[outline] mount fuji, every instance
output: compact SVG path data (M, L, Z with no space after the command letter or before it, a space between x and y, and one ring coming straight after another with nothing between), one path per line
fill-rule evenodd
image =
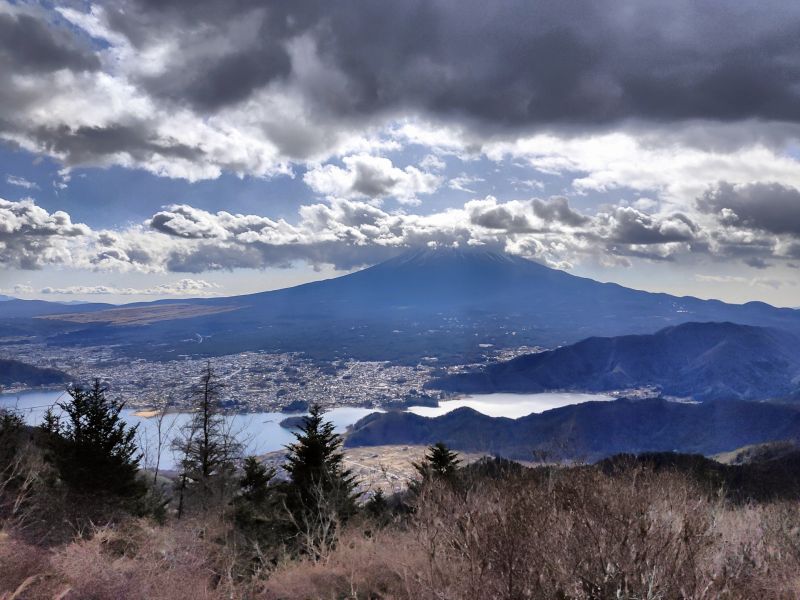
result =
M515 256L477 248L455 249L425 249L409 251L385 262L348 275L275 291L233 297L159 301L113 307L101 304L72 307L35 301L9 300L0 307L0 335L27 329L49 343L63 345L118 344L132 355L166 358L179 354L216 355L252 350L303 352L312 358L329 359L350 357L365 360L389 360L416 364L422 357L435 357L443 363L480 360L486 349L535 345L557 347L592 336L652 333L668 326L694 321L723 321L800 331L800 311L754 302L741 305L641 291L579 277Z

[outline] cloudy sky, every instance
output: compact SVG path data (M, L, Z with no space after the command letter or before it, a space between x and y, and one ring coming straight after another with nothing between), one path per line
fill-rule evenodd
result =
M800 307L800 4L781 0L677 1L382 1L132 0L29 3L0 1L0 293L27 298L121 302L168 297L245 293L334 276L422 245L486 245L582 275L639 288L742 302L754 299Z

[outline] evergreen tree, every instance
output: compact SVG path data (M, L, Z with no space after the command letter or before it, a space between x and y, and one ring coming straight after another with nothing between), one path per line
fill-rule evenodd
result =
M365 506L366 511L378 525L383 526L389 522L391 515L391 510L383 490L379 488L375 491L367 502Z
M356 510L354 490L356 485L353 473L344 467L344 456L341 450L342 438L334 432L334 424L324 420L324 410L317 404L310 406L309 414L299 431L294 434L297 441L287 447L288 453L285 468L290 475L288 505L295 521L301 529L301 535L306 537L306 547L318 542L322 546L329 546L334 538L335 523L346 521Z
M42 424L40 427L47 435L56 435L59 433L61 425L60 416L54 411L52 407L48 407L44 415Z
M241 446L230 429L229 424L222 412L220 397L222 386L209 364L198 382L190 392L194 410L191 420L183 426L172 444L173 449L181 453L181 471L178 481L179 502L178 511L179 518L183 514L187 494L197 501L201 509L208 509L215 500L224 503L235 469L235 465L241 451Z
M49 458L54 464L62 481L73 491L86 494L110 494L134 500L144 494L146 488L137 477L140 456L134 440L138 426L128 427L120 415L125 403L107 399L106 390L97 378L90 389L75 387L69 390L70 400L59 404L64 418L58 418L49 410L42 427L47 432L51 450Z
M410 485L411 492L419 492L422 485L429 481L434 480L445 481L451 483L455 481L461 462L458 458L458 453L451 451L443 442L439 442L429 447L422 461L411 463L421 478Z
M16 411L12 409L0 409L0 480L1 482L13 466L22 445L22 435L24 428L24 421L21 415Z
M243 475L240 481L241 497L248 502L255 505L262 505L265 501L269 493L269 483L275 475L275 469L269 469L262 464L256 456L247 456L243 465Z
M287 524L282 508L284 497L280 485L270 485L275 475L275 470L264 466L256 457L250 456L244 460L243 474L240 480L240 493L233 501L235 521L239 529L251 543L255 543L262 552L265 548L278 545L291 533L287 528Z

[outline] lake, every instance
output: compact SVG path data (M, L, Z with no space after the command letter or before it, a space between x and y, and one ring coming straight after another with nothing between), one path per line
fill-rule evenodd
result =
M231 428L245 445L245 451L250 454L259 454L280 450L295 439L291 432L279 425L280 421L290 416L297 416L302 413L258 412L259 413L236 414L228 417ZM0 394L0 407L15 407L23 413L27 422L35 425L41 423L47 408L68 397L65 392L49 391L32 391L16 394ZM137 416L134 409L125 409L122 414L126 422L132 425L139 424L139 445L145 455L143 466L147 467L151 466L158 438L155 419ZM338 433L343 433L347 427L363 417L377 410L353 407L338 407L326 412L327 419L333 422ZM188 422L190 415L185 412L166 415L162 427L164 432L171 428L169 435L162 433L162 438L172 439L182 425ZM162 468L170 469L175 467L177 460L168 448L162 452L161 463Z
M481 395L470 395L454 400L441 402L439 407L410 407L409 411L425 417L439 416L460 407L467 406L489 416L515 418L559 407L590 401L614 399L609 396L593 394L564 393L511 394L498 393ZM260 412L228 416L231 428L244 443L246 452L250 454L259 454L280 450L286 445L295 441L292 432L279 426L281 420L300 413ZM0 407L15 407L22 412L28 424L40 424L47 408L68 397L65 392L51 391L30 391L17 394L0 394ZM135 410L127 409L123 411L123 418L131 425L139 424L138 443L144 454L142 466L149 467L153 464L157 440L156 419L135 416ZM338 433L344 433L347 427L363 417L378 410L353 407L337 407L325 413ZM168 414L163 423L163 438L172 439L181 426L190 419L187 413ZM162 453L161 464L162 469L173 469L177 463L177 459L167 447Z

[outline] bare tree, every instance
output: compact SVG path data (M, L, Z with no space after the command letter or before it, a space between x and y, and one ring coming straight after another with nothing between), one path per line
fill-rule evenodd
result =
M342 527L341 508L339 500L329 487L321 479L311 483L307 488L308 503L303 506L303 510L299 510L295 507L291 508L284 503L284 513L296 532L295 540L301 553L309 557L313 560L325 562L336 545Z
M185 494L191 490L200 503L203 509L207 509L215 498L220 500L224 497L228 482L232 476L242 448L233 431L231 424L223 415L220 403L220 395L223 387L209 363L200 380L192 389L191 396L194 412L189 422L182 426L177 436L173 439L172 448L181 455L181 472L179 480L179 498L178 517L182 516L185 506Z
M165 442L169 439L177 421L177 414L173 413L171 419L167 420L166 418L173 404L172 394L170 393L159 405L153 418L155 419L156 435L155 463L153 477L153 485L156 486L161 463L161 459Z

